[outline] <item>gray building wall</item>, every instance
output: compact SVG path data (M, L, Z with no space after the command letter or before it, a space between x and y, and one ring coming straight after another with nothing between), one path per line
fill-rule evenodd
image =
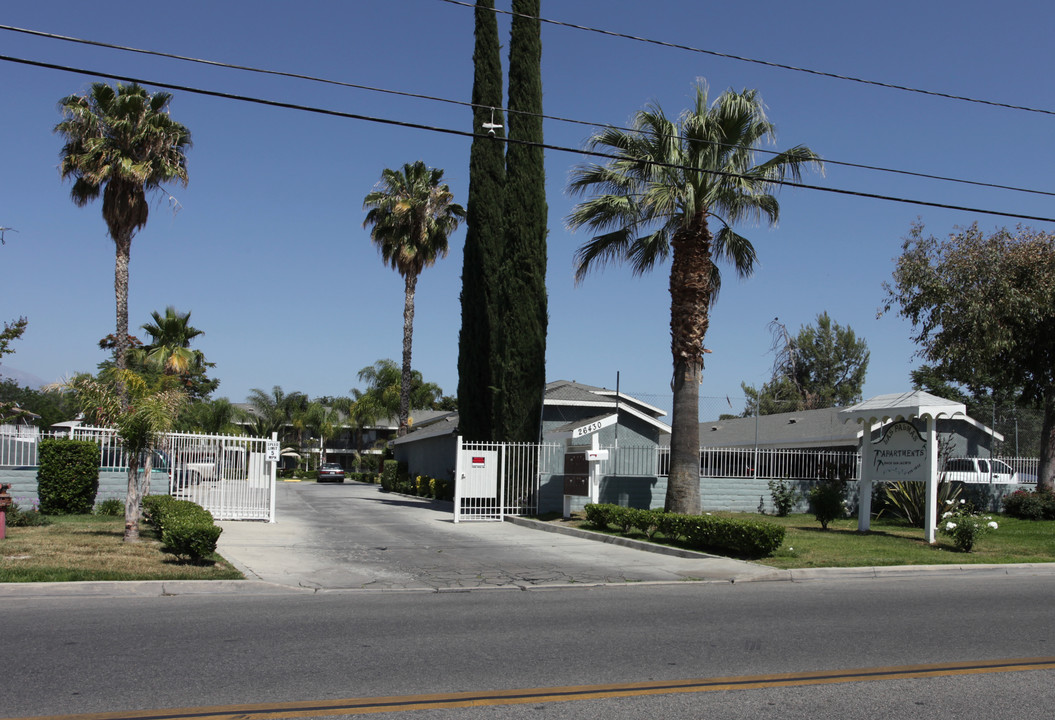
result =
M441 435L412 442L408 442L393 446L393 456L397 461L406 463L410 477L425 476L446 480L453 480L456 466L457 437L453 435Z

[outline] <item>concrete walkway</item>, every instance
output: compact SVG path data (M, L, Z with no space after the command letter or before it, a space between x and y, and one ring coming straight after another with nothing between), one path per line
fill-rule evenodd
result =
M745 562L695 553L658 554L623 545L590 541L585 534L562 534L538 531L548 524L525 522L453 522L452 504L381 492L377 485L349 484L282 483L279 488L277 524L224 522L218 551L251 578L276 585L315 590L453 591L486 588L518 588L704 580L727 582L777 577L779 571Z

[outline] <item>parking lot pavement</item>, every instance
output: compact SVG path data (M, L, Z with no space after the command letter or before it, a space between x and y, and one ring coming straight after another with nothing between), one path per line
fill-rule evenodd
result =
M278 483L277 523L224 522L218 551L251 578L281 587L326 590L448 591L482 588L521 588L705 580L720 581L782 579L785 573L749 563L711 556L675 557L538 529L508 522L453 522L452 504L382 492L378 486L356 483L318 485L310 483Z

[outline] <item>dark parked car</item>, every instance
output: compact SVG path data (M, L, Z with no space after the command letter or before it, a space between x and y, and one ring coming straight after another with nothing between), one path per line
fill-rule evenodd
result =
M336 463L324 463L318 469L316 475L317 482L338 482L343 483L345 479L345 473L342 467Z

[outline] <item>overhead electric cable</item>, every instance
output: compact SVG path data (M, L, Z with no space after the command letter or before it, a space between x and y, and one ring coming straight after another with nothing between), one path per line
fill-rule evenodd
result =
M431 101L473 108L491 106L477 106L470 102L441 97L395 90L302 74L261 68L109 43L0 24L0 29L51 39L201 64L222 68L297 79L378 93ZM844 161L825 159L825 164L910 176L947 182L1055 197L1055 192L945 176ZM592 127L614 128L627 132L640 132L634 129L572 118L498 108L507 114L515 114ZM780 153L760 148L752 148L753 153L776 155ZM736 146L713 141L697 140L708 144L731 148Z
M652 39L566 22L538 17L541 23L570 28L598 34L676 49L782 69L891 89L997 107L1051 115L1055 115L1055 111L981 99L901 85L865 79L774 62L745 57L671 42ZM475 9L475 4L459 0L439 0L450 4ZM495 13L510 15L521 14L489 7Z
M0 55L0 60L30 66L147 85L194 94L233 100L330 116L422 130L463 137L489 139L490 135L422 124L297 104L192 87L81 68L73 68L56 64ZM991 215L1018 219L1055 223L1055 218L1036 216L940 203L836 188L831 188L784 180L769 180L775 185L892 202ZM545 143L531 142L506 138L490 138L501 142L527 145L555 151L609 159L621 159L612 154ZM651 165L726 177L745 178L742 174L694 168L673 164L652 161Z

